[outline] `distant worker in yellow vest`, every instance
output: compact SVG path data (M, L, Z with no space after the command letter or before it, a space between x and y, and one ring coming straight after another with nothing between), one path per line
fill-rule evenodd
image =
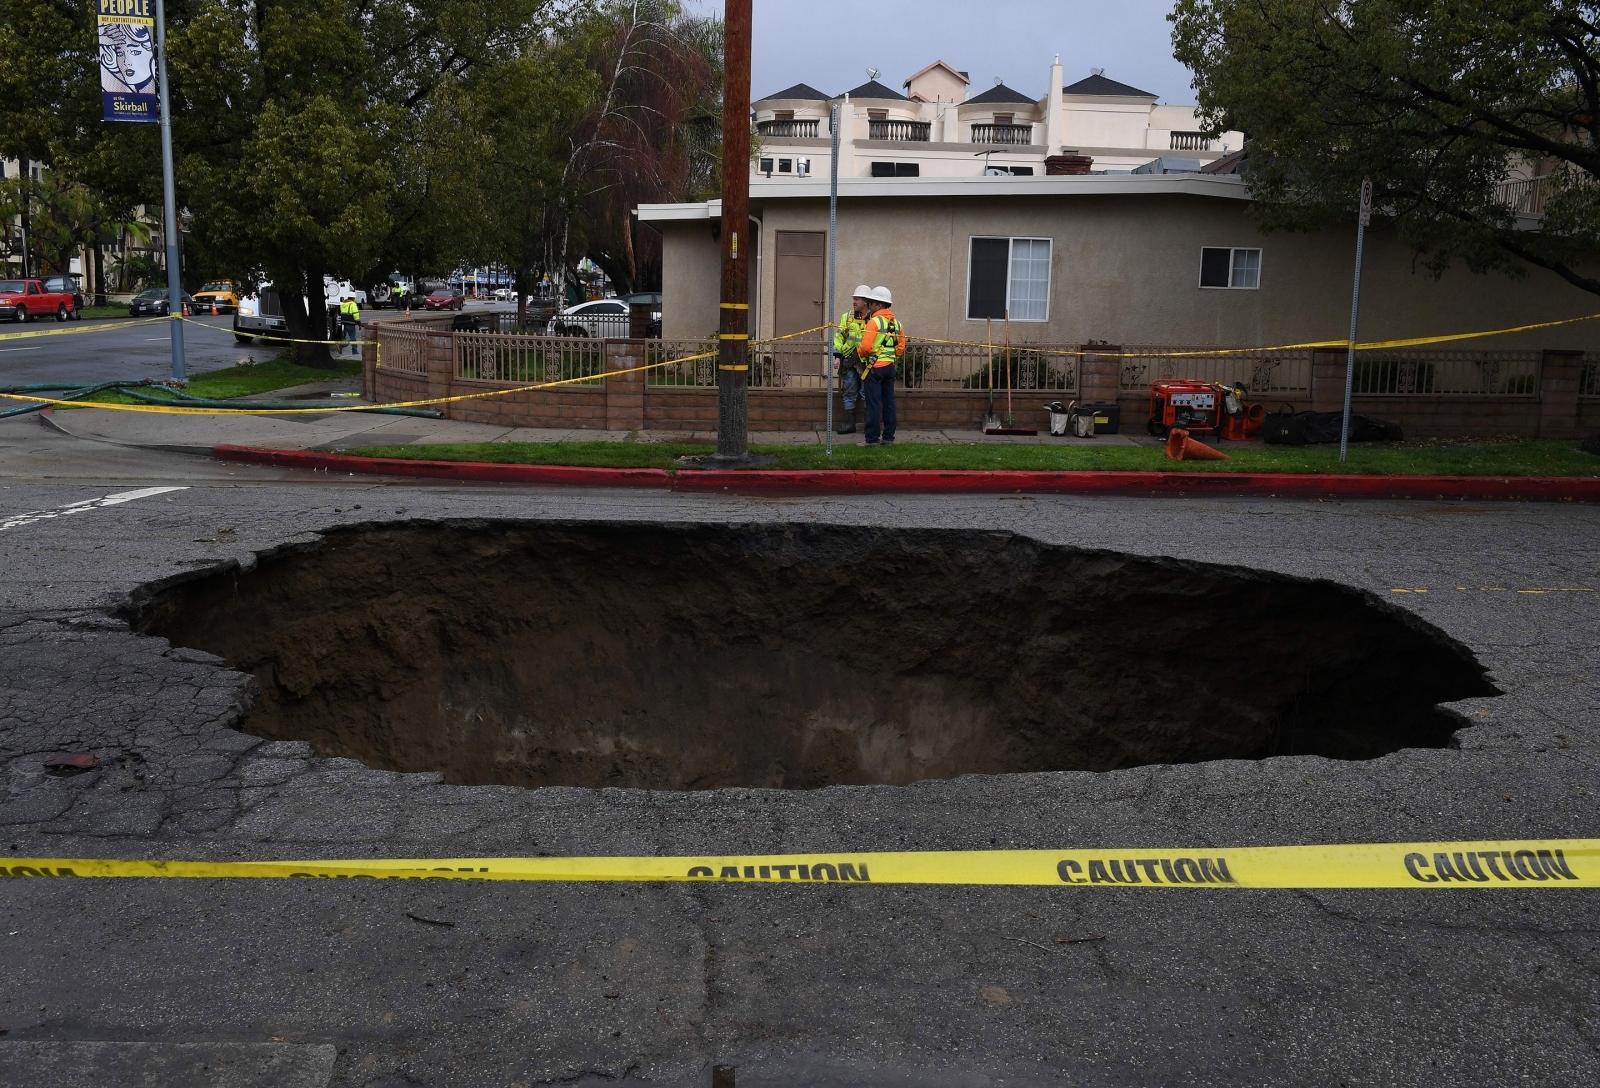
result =
M852 298L852 308L840 315L833 343L833 358L838 369L843 408L842 421L834 428L837 434L855 433L855 407L860 394L862 365L858 350L869 313L871 286L863 284L857 287Z
M360 312L358 304L353 296L346 296L339 307L344 336L352 353L360 354L360 349L356 342L359 338L359 332Z
M905 335L901 324L891 310L892 298L889 288L878 286L867 296L871 307L871 316L864 329L858 353L867 369L863 381L862 392L866 405L865 441L867 445L892 444L895 438L897 420L894 387L897 365L905 352Z

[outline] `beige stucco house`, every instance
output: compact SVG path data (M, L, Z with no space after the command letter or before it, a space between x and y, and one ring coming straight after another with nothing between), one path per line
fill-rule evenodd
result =
M830 108L840 107L840 177L963 177L1003 171L1017 176L1042 175L1070 160L1078 169L1099 173L1132 171L1165 157L1179 156L1196 168L1243 147L1242 133L1204 134L1193 105L1160 104L1158 96L1106 77L1100 70L1066 86L1060 62L1051 65L1043 97L1003 84L973 92L967 74L939 60L903 81L903 94L874 79L834 97L802 82L752 103L762 151L752 162L752 175L777 179L828 175L831 161Z
M894 291L896 311L913 335L955 340L983 339L989 321L1009 315L1012 339L1034 343L1241 347L1343 338L1348 329L1355 229L1263 234L1252 222L1243 178L1226 174L1188 174L997 177L841 178L839 198L836 313L856 283L885 284ZM1409 250L1380 228L1367 239L1361 329L1362 340L1425 336L1549 321L1600 311L1600 301L1544 270L1530 268L1519 278L1454 269L1439 280L1424 272ZM827 312L825 279L828 178L760 179L751 185L753 256L752 317L758 336L780 335L822 324ZM717 328L719 202L640 206L636 215L664 238L664 336L699 339ZM1599 321L1478 342L1474 347L1600 348Z

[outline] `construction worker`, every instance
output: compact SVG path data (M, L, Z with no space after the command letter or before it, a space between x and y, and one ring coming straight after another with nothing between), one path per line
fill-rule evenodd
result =
M339 308L344 337L353 353L359 354L360 350L356 343L359 338L359 330L360 314L359 305L353 296L346 296Z
M843 408L842 421L834 428L837 434L855 433L855 408L861 389L861 361L858 350L869 312L871 287L863 283L855 289L852 300L852 308L840 315L833 341L833 356L838 370Z
M896 365L905 352L905 336L902 326L891 310L892 296L888 288L879 285L867 295L872 313L863 332L858 354L866 368L862 389L866 407L865 441L867 445L894 443L897 423L894 387Z

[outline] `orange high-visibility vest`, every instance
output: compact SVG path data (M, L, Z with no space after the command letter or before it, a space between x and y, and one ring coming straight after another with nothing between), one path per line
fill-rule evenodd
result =
M858 351L860 357L870 361L873 368L892 365L904 354L906 338L902 326L891 310L885 308L877 312L866 325Z

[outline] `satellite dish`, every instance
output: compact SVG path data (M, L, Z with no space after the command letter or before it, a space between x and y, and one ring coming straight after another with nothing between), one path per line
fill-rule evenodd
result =
M1091 68L1091 74L1094 76L1104 76L1104 68L1098 68Z
M877 80L880 75L880 70L875 68L868 67L866 70L870 80Z
M994 83L997 87L1003 85L1003 77L996 76L994 79Z

